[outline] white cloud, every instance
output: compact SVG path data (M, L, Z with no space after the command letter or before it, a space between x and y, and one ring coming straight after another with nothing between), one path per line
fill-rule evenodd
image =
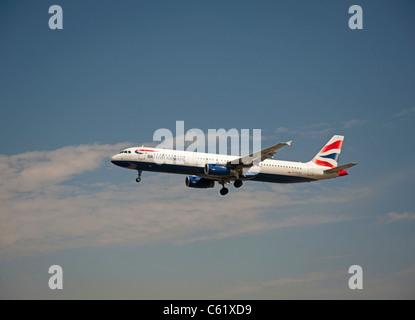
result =
M83 145L66 147L51 151L41 151L31 152L10 156L0 155L0 191L2 194L9 192L28 192L41 189L42 187L54 185L66 180L77 174L96 169L101 166L104 159L108 160L109 156L117 152L128 145L127 143L121 143L114 145L100 145L96 144L90 145Z

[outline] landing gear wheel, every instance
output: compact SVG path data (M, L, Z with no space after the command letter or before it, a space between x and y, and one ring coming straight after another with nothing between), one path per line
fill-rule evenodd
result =
M224 196L225 195L230 191L225 187L224 187L220 190L220 194Z
M138 174L138 178L137 176L136 181L138 184L141 180L141 178L142 170L137 170Z
M238 179L239 180L235 180L234 185L235 188L240 188L243 184L242 180Z

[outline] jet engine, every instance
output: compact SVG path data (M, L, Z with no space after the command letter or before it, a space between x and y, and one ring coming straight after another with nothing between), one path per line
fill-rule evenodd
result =
M188 176L185 178L185 182L187 187L196 188L213 188L215 184L214 180L203 178L196 176Z
M228 176L232 174L232 170L228 166L219 164L206 164L204 169L204 173L207 175L224 176Z

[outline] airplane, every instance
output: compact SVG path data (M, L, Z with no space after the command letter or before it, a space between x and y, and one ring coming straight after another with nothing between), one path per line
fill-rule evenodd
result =
M276 160L273 156L277 150L287 145L290 146L292 141L277 144L255 153L240 157L236 156L165 149L146 147L132 147L124 149L119 153L112 156L111 162L120 167L137 170L138 174L135 182L140 182L142 171L149 171L182 174L186 174L185 183L187 187L205 189L215 187L215 180L221 185L220 194L225 195L230 191L224 186L233 183L235 188L239 188L243 185L243 181L257 181L277 183L296 183L330 179L348 175L347 169L358 163L351 163L338 166L338 160L342 147L344 136L334 135L312 160L305 163Z

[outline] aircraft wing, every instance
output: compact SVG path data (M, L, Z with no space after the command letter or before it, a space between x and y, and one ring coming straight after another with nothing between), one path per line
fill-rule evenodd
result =
M262 150L258 152L253 153L228 162L227 166L233 167L231 166L237 166L250 167L254 165L254 162L260 162L266 159L271 158L275 154L277 150L287 145L289 145L290 146L292 141L288 141L290 142L279 143L277 144Z
M344 170L353 166L357 165L357 163L351 163L347 164L333 168L329 169L324 171L324 173L328 173L327 174L339 172L339 171Z

